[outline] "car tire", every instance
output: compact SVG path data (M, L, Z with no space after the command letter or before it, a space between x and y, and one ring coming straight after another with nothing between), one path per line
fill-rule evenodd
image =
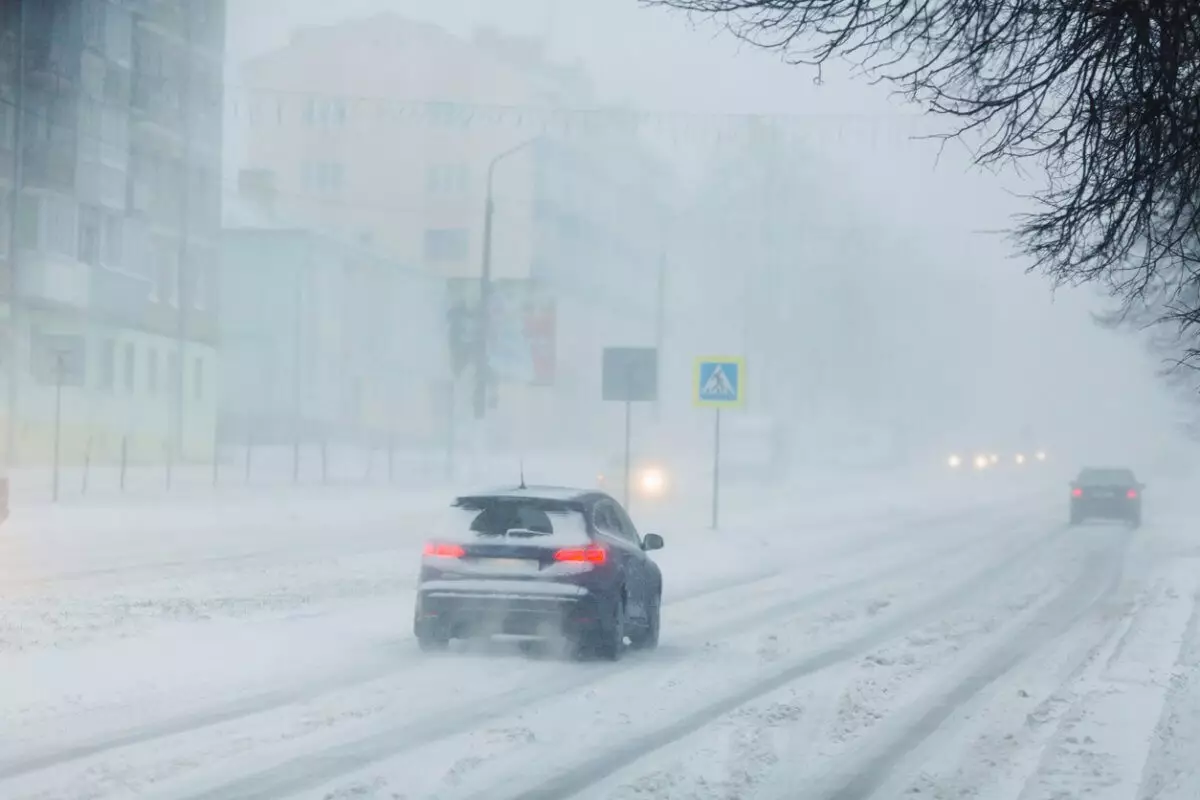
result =
M420 651L428 653L445 651L449 645L449 639L441 636L425 635L418 635L417 640Z
M594 646L595 655L602 660L611 661L618 661L621 657L625 648L626 623L625 602L623 591L614 602L612 616L607 625L601 628Z
M652 650L657 648L659 641L660 624L661 590L650 602L647 609L647 618L646 627L638 631L630 637L632 648L639 650Z

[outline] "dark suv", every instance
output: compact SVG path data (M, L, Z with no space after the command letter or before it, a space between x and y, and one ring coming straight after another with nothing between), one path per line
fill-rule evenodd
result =
M648 649L658 646L663 574L646 553L663 547L663 539L654 533L640 536L620 503L603 492L566 488L522 487L513 489L458 497L452 505L448 522L424 547L417 592L414 632L423 650L443 649L451 639L511 635L534 639L565 638L577 652L589 652L612 661L620 657L628 641L633 647Z
M1138 481L1132 470L1125 468L1084 468L1070 485L1071 489L1070 510L1070 525L1077 525L1089 519L1123 520L1135 527L1140 527L1142 519L1142 495L1145 485Z

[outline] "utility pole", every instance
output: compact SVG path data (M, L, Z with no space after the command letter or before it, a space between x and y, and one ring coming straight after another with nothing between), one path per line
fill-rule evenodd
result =
M172 377L174 385L173 406L167 419L175 419L171 447L181 460L184 456L185 384L186 369L185 365L188 307L192 299L189 283L192 278L189 267L191 211L193 144L193 93L192 89L195 55L190 11L185 7L183 12L184 66L182 71L181 96L183 136L182 181L178 258L176 274L176 293L178 305L176 320L176 357L175 373Z
M541 137L534 137L504 151L492 158L488 165L486 177L486 195L484 216L479 301L477 312L477 332L475 344L475 360L474 412L476 419L483 419L486 414L489 379L487 344L490 326L490 305L492 285L491 274L491 259L494 210L494 184L495 170L501 162L538 142Z
M55 361L55 397L54 420L53 449L52 500L55 504L59 501L60 489L61 420L62 416L62 392L66 368L64 352L56 352Z
M26 50L28 1L17 3L18 10L17 77L15 94L12 181L9 202L8 264L10 275L10 297L9 334L6 354L8 369L5 460L7 466L12 467L17 463L17 440L21 368L19 363L21 350L20 341L23 319L23 288L20 278L20 247L18 241L19 212L24 182L23 163L26 93Z
M664 362L662 353L665 337L665 303L667 260L667 256L664 250L660 257L658 265L656 288L655 333L655 346L660 366ZM657 383L655 401L653 407L655 422L659 421L661 414L662 383L663 383L661 367L657 372Z

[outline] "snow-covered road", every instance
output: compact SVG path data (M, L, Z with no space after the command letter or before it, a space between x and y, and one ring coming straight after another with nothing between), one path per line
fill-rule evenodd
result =
M368 514L330 534L316 526L290 539L265 532L218 535L169 563L74 542L71 569L54 568L50 551L17 540L7 551L36 553L10 572L0 607L0 794L13 800L375 798L502 800L506 798L973 798L1035 800L1076 796L1173 800L1200 796L1200 775L1190 751L1200 732L1200 637L1194 617L1200 549L1189 537L1195 521L1165 502L1148 507L1147 525L1137 533L1118 526L1066 527L1060 493L996 484L948 494L898 492L885 504L852 497L820 507L792 502L764 510L750 495L730 504L729 523L719 534L686 516L643 514L643 528L664 532L668 548L657 555L667 580L661 648L611 665L532 657L500 644L421 655L409 635L416 548L430 503L398 507L387 524Z

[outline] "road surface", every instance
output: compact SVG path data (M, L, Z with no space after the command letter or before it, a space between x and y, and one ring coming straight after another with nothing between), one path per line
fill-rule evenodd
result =
M661 560L667 582L661 648L608 665L525 655L504 644L459 647L438 655L420 654L409 632L417 540L381 527L303 538L291 551L275 538L269 546L190 551L179 563L89 560L89 570L24 569L10 573L0 609L0 796L13 800L159 798L172 800L618 798L982 798L1032 800L1071 797L1181 800L1200 796L1192 745L1200 734L1200 647L1195 610L1200 549L1191 540L1195 521L1150 504L1144 529L1099 525L1068 529L1059 493L999 486L955 501L882 509L850 503L819 518L782 504L748 513L719 533L696 527L669 531ZM420 530L424 509L396 524Z

